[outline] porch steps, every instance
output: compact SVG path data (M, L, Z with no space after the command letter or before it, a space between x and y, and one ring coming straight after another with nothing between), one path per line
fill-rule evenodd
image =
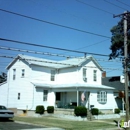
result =
M90 110L87 110L87 120L91 121L95 119L96 118L92 115Z

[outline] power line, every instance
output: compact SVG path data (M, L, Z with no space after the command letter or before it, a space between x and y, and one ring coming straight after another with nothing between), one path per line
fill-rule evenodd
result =
M115 0L122 4L127 6L130 7L130 5L127 4L119 0Z
M59 26L60 27L69 29L74 30L80 32L89 34L102 37L110 38L110 37L103 35L98 34L91 32L87 32L89 31L82 30L75 28L63 25L51 22L43 20L42 20L32 17L25 15L24 15L10 11L6 10L0 8L0 12L1 11L15 15L19 16L33 20L46 23L46 24L50 24L55 26Z
M58 66L58 64L63 65L69 65L70 67L74 66L72 67L83 67L82 65L77 65L65 63L52 61L40 60L31 59L25 58L21 58L22 60L31 61L40 62L53 64L57 64ZM17 59L18 59L18 58L10 56L4 56L6 55L2 56L4 55L0 55L0 57L6 58ZM113 68L104 68L103 69L115 70L119 70L121 69ZM98 67L90 66L84 66L85 67L92 68L96 68Z
M106 2L117 7L121 9L126 10L126 9L115 4L106 0L103 0Z
M85 55L88 54L93 55L106 56L108 57L109 55L100 54L85 52L79 51L67 49L59 48L50 46L46 46L44 45L31 43L18 41L9 39L0 38L1 41L14 42L12 43L21 44L33 46L41 47L53 49L65 51L78 53L85 54Z
M69 13L64 10L60 10L54 7L51 7L42 3L43 4L38 4L40 3L32 0L30 0L28 1L34 2L34 3L43 7L47 7L45 8L49 9L60 12L61 13L68 15L75 18L81 19L88 22L89 21L90 21L98 25L102 25L103 27L103 24L96 21L91 20L87 18L84 18L80 16L70 13ZM108 28L109 27L105 26L106 27Z
M67 57L72 58L85 59L83 57L79 57L67 55L55 54L47 52L43 52L31 50L24 50L26 49L22 50L24 49L13 48L0 46L0 49L14 51L23 52L37 54L44 55L55 56L69 58ZM97 61L110 62L122 62L118 60L112 61L114 60L108 60L100 59L96 59Z
M113 15L113 13L107 11L99 8L91 5L85 2L79 0L75 0L78 2L89 6L96 9L104 12L109 14Z

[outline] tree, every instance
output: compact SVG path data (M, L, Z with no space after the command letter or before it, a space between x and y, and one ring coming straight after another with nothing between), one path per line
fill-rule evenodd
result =
M124 56L124 25L123 20L124 22L123 16L120 21L119 21L117 25L113 26L111 30L110 30L112 34L111 40L111 44L110 49L112 51L110 55L110 59L116 58L120 56ZM127 34L128 42L127 40L128 48L128 58L130 58L130 14L127 14Z
M0 76L0 83L2 83L6 81L7 79L7 74L3 72L2 72Z

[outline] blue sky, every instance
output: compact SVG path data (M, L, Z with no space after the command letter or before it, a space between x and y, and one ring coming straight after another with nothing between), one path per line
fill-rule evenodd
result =
M32 17L46 21L70 27L105 36L105 37L98 36L69 29L33 20L11 14L1 11L0 12L0 38L2 38L38 44L55 47L81 51L85 52L102 54L109 55L111 51L110 52L111 39L106 37L111 37L111 33L110 30L113 26L117 24L120 19L119 17L113 19L113 14L117 15L122 13L130 8L130 1L128 0L68 0L0 0L0 9L2 9L28 16ZM121 62L113 61L115 62L107 62L108 57L98 56L94 55L94 56L107 73L107 76L116 76L122 74L122 66ZM10 42L0 41L0 46L16 48L30 50L46 52L55 53L73 56L83 56L83 54L72 53L68 52L55 50L51 49L37 47L18 44ZM0 58L0 72L6 72L5 68L9 63L13 59L4 58ZM0 55L5 56L15 56L21 52L4 50L0 49ZM45 58L55 60L59 60L62 58L49 56L32 54L28 53L21 53L24 54L31 55Z

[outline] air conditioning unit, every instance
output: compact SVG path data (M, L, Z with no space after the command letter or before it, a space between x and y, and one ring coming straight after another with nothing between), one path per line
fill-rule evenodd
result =
M83 78L84 82L87 82L87 78L85 78L87 77Z

